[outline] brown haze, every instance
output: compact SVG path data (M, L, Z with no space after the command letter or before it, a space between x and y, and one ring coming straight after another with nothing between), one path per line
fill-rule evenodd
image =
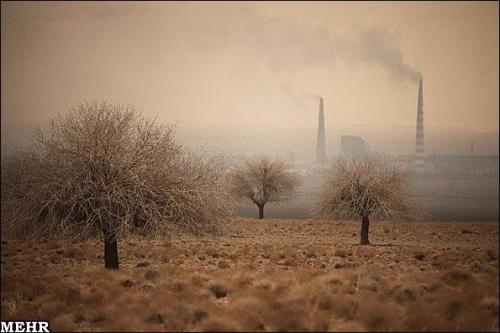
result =
M498 3L361 3L307 3L303 2L281 3L188 3L16 3L2 2L2 149L26 142L26 134L32 124L41 123L57 113L65 111L78 100L95 98L134 104L142 108L147 117L157 115L161 122L177 122L180 137L192 145L207 144L224 151L251 153L289 151L295 155L312 156L314 148L317 103L314 95L324 96L328 156L338 154L340 134L362 135L373 149L390 153L413 153L417 84L412 80L421 72L424 77L424 101L427 151L445 154L463 154L468 152L468 142L475 141L477 154L498 154Z
M141 2L101 2L29 3L1 1L1 119L2 175L0 310L1 320L47 320L54 331L499 331L499 231L498 214L499 2ZM190 148L205 145L211 151L228 153L230 162L241 162L240 155L266 154L289 163L301 178L291 202L266 206L263 221L243 216L258 216L259 209L251 203L229 215L234 202L226 196L227 182L225 160L197 154L176 144L176 138ZM329 178L315 158L319 95L325 99L326 158L338 155L341 134L360 135L374 150L394 154L415 154L418 77L423 76L426 161L399 156L392 161L435 168L443 156L444 166L417 175L416 168L405 170L412 183L409 192L402 174L362 166ZM159 125L177 123L177 133L141 123L137 118L109 111L104 104L80 104L81 112L64 119L66 111L83 99L131 104L140 108L146 121L156 116ZM262 198L273 199L268 189L296 187L280 161L278 171L262 162ZM59 113L64 115L38 139L39 154L2 154L28 141L30 127L46 124ZM309 213L317 198L322 215L355 218L347 221L319 219ZM407 223L412 212L406 198L423 206L422 221ZM464 157L474 141L476 155L498 155ZM331 190L318 197L322 182ZM404 222L377 219L404 216ZM362 198L373 205L353 205ZM336 204L351 210L332 210ZM362 210L364 217L350 215Z

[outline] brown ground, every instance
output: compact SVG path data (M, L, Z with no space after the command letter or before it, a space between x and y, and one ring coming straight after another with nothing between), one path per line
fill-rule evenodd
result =
M451 330L499 331L499 314L498 223L459 223L427 222L407 224L376 222L370 227L372 246L357 246L359 227L358 222L332 222L308 220L259 220L245 219L232 223L227 234L217 239L185 237L168 241L125 240L119 244L121 267L120 271L106 271L103 267L101 242L93 241L71 244L63 242L32 242L28 244L2 239L1 299L1 319L46 319L54 330L210 330L293 330L414 330L418 331Z

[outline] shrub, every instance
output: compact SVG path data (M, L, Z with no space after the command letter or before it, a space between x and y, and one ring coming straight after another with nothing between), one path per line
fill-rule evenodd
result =
M224 164L222 159L205 158L184 149L175 139L174 126L163 126L141 117L139 111L134 107L93 102L85 102L79 104L67 114L52 119L48 128L35 130L34 143L27 149L2 157L2 214L9 212L8 224L3 226L15 235L81 239L103 235L105 240L105 267L118 268L117 239L133 233L145 236L164 235L178 230L196 233L216 233L219 229L219 218L229 213L223 183Z
M228 175L228 180L231 194L237 199L252 201L259 209L259 219L264 219L264 207L268 202L275 203L285 201L291 198L299 182L297 175L293 173L285 161L277 158L272 159L266 156L258 156L246 161L244 166L233 168Z
M401 171L396 168L385 165L380 159L368 156L358 158L342 159L333 163L321 188L314 210L317 215L326 217L349 218L356 217L362 219L361 232L361 244L369 244L368 234L370 218L385 218L398 220L414 218L414 208L409 199L408 183Z

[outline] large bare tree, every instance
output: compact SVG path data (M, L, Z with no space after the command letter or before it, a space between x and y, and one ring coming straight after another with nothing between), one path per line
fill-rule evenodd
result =
M34 144L29 149L4 157L2 164L2 215L7 210L11 213L4 226L18 236L35 236L81 239L102 235L104 239L105 268L118 268L118 236L125 237L132 233L148 236L163 235L179 230L197 233L213 233L217 231L219 218L227 214L226 190L223 185L224 167L222 160L205 158L187 151L175 141L174 127L158 125L153 121L143 119L134 107L93 102L85 102L79 104L67 114L59 116L52 120L48 128L36 130Z
M294 192L298 183L298 178L290 169L286 162L277 158L272 159L267 156L259 156L252 159L245 161L244 165L233 168L229 174L230 193L237 199L247 199L254 203L259 208L259 219L264 219L264 207L267 203L283 201L289 199Z
M408 198L408 185L403 174L397 168L387 166L378 158L371 156L364 156L359 158L347 159L342 159L334 162L328 171L327 176L321 188L318 200L315 206L316 215L339 218L350 218L357 217L361 219L361 244L369 244L369 229L370 219L379 218L397 220L413 218L414 209Z

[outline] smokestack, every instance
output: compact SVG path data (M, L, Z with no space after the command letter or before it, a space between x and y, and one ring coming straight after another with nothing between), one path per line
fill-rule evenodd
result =
M323 99L324 98L320 97L319 112L318 122L317 143L316 155L317 163L324 163L326 159L325 156L325 140L324 117L324 110Z
M424 134L423 111L423 81L422 77L419 81L418 99L417 106L417 113L416 136L416 151L415 166L415 170L418 174L425 171L424 152Z

